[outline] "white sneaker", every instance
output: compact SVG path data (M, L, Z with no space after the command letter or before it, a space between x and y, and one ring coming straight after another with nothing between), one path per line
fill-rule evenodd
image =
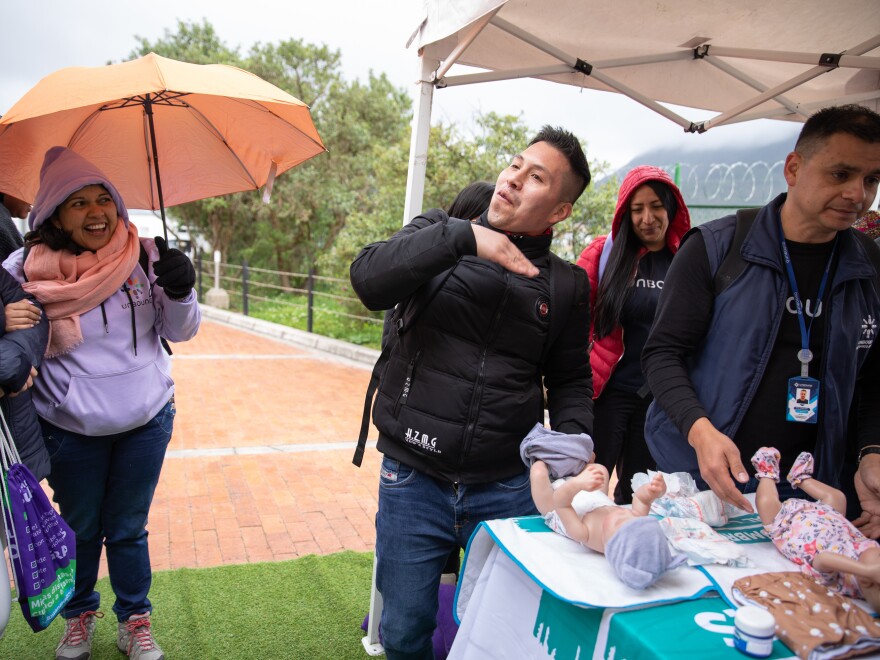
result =
M164 654L154 639L151 630L150 613L132 615L127 621L118 624L117 647L132 660L164 660Z
M102 612L88 611L66 620L65 631L55 651L55 660L89 660L91 656L91 648L92 640L96 626L96 619L104 616Z

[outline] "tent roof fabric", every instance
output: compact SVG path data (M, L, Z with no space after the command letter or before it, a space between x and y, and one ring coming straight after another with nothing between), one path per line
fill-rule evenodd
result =
M435 83L438 87L490 79L529 76L582 87L621 92L646 104L664 102L722 113L706 125L764 117L803 120L819 107L853 101L877 109L880 95L880 4L874 0L735 0L616 0L612 2L592 0L425 0L426 17L413 36L414 44L425 57L440 61L443 74L452 61L493 72L490 76L448 76ZM823 54L832 54L827 63L821 64Z

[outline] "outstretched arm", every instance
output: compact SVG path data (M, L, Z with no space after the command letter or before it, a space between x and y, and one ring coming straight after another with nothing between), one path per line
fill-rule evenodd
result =
M809 477L801 482L800 487L802 490L814 499L834 508L839 513L845 516L846 512L846 498L843 492L825 483Z
M831 552L819 552L814 558L812 562L812 567L824 573L840 572L852 574L861 577L880 583L880 564L876 563L872 563L862 562L840 554Z
M532 497L537 509L542 515L547 513L554 509L553 496L553 491L549 475L549 471L544 461L536 460L532 465L530 469L530 485Z

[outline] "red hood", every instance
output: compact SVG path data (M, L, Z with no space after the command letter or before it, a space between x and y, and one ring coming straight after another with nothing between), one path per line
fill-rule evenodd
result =
M665 170L654 166L644 165L633 168L628 172L619 189L617 204L612 224L611 233L613 240L617 236L624 212L628 208L631 197L640 186L649 181L659 181L669 186L678 202L678 210L674 218L670 218L669 226L666 235L667 246L674 252L676 252L684 235L691 227L689 212L679 189Z

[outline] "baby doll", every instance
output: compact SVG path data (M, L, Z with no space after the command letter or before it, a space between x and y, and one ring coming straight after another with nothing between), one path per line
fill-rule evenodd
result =
M597 464L588 464L577 475L551 483L550 471L544 461L535 460L530 467L531 493L536 506L553 530L605 555L619 579L630 588L641 589L649 587L668 570L685 562L685 557L673 558L658 520L649 515L652 502L665 493L666 487L662 475L657 472L649 482L635 490L631 509L617 505L608 497L609 477L607 469Z
M866 537L844 516L846 501L843 492L812 478L813 458L809 452L801 452L786 478L791 485L802 490L817 501L793 498L781 503L776 486L780 477L779 461L781 455L776 448L761 447L751 459L759 481L756 497L756 508L763 524L772 541L783 555L801 567L802 572L826 584L836 585L842 594L865 599L875 611L880 612L880 544Z

